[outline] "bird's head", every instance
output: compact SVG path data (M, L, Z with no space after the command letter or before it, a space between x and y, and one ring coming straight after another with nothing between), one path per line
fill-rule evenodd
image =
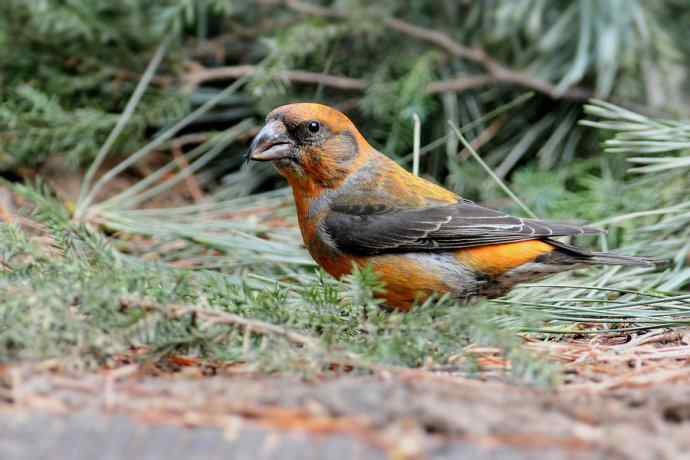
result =
M328 106L312 103L296 103L278 107L268 114L265 125L255 137L250 148L249 159L259 161L272 161L280 173L287 178L291 185L310 184L328 188L335 187L362 164L370 149L369 145L350 120L342 113Z

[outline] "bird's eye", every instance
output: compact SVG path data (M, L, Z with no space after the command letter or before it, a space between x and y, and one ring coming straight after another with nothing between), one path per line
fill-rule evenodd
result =
M309 121L307 125L307 129L312 133L317 133L320 129L320 123L316 121Z

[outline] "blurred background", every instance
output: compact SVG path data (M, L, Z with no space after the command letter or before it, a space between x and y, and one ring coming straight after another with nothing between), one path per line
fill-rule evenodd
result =
M184 152L245 119L258 124L271 108L292 101L321 101L345 111L375 147L409 166L411 162L413 113L422 117L422 173L473 199L498 200L503 198L475 161L467 161L446 121L462 126L500 177L510 179L519 195L532 201L538 214L557 214L570 193L594 187L583 179L608 175L621 180L626 169L618 156L601 157L601 133L578 125L588 98L604 99L654 116L683 117L688 108L687 67L690 51L685 20L690 18L690 6L683 0L651 2L615 0L546 1L542 0L430 1L333 2L212 0L112 1L4 0L0 6L1 124L0 167L7 178L22 178L58 167L74 171L89 165L111 132L158 46L168 39L161 65L124 129L111 146L111 159L127 156L242 77L245 82L232 93L218 99L210 110L187 123L169 140ZM245 145L236 141L208 164L199 180L205 191L231 187L235 197L282 186L269 168L238 173ZM174 155L166 145L150 161L165 161ZM624 204L611 203L610 213L623 210ZM593 211L579 217L594 219Z

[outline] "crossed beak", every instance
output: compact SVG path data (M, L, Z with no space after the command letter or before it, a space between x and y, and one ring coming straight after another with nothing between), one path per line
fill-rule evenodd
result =
M249 159L259 161L269 161L287 158L291 156L294 145L294 143L290 137L284 124L278 120L274 120L267 123L254 138L250 147L249 155Z

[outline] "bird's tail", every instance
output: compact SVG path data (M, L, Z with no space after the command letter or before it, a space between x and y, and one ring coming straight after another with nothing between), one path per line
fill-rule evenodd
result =
M611 265L634 266L641 266L661 268L668 266L671 261L655 257L641 256L630 256L604 252L593 252L570 245L570 244L555 240L549 240L549 243L562 250L561 254L571 258L570 261L589 265Z
M669 261L661 258L640 256L628 256L602 252L593 252L589 254L589 257L582 258L582 262L595 265L612 265L635 266L662 267L668 265Z

